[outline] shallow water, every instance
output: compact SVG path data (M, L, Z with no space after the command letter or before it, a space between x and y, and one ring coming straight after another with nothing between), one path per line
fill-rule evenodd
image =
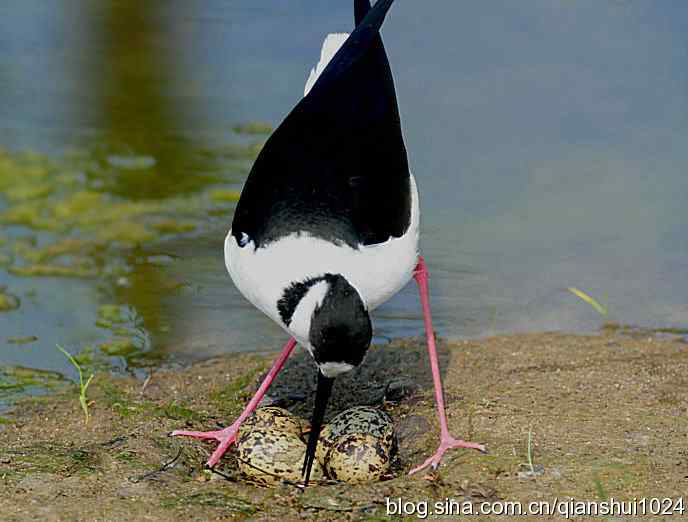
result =
M633 2L492 2L436 0L430 11L424 2L398 2L388 17L383 33L395 75L410 161L421 191L423 252L429 264L435 329L442 335L457 338L511 331L548 330L591 331L606 321L661 327L688 328L688 244L685 225L688 220L688 138L685 33L688 5ZM106 359L117 366L134 368L158 364L159 356L185 361L229 352L278 349L285 334L242 299L225 272L221 246L231 218L232 200L213 199L211 191L240 189L253 153L241 147L260 142L265 136L231 132L234 124L261 120L275 126L297 101L326 32L350 30L352 16L347 1L334 7L304 2L240 2L100 2L14 2L0 10L0 146L14 162L21 150L34 150L39 162L53 162L49 176L76 172L76 186L107 195L107 205L162 202L162 208L138 215L127 206L126 234L142 219L183 218L194 223L193 231L174 230L145 236L137 248L122 240L115 216L108 223L109 236L101 252L86 256L97 268L95 278L18 277L0 267L0 284L22 300L19 310L0 313L0 365L20 365L75 374L54 344L59 343L75 353L113 338L113 328L97 327L98 305L122 304L134 348ZM420 334L422 325L415 287L411 284L374 315L377 340ZM101 233L82 223L60 233L5 222L0 230L9 256L21 238L34 237L39 247L65 237L78 238ZM577 287L608 307L606 318L566 288ZM38 340L24 344L9 343L8 338L35 335ZM0 213L17 205L6 198L0 202Z

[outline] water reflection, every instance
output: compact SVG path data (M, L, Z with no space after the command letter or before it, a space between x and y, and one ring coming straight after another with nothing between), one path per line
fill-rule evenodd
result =
M187 197L209 185L221 182L240 181L240 176L229 179L215 153L208 151L208 146L182 137L186 132L186 116L194 109L188 98L171 96L188 78L177 59L186 40L178 37L164 12L166 5L162 2L141 2L137 0L114 0L94 6L91 14L94 33L102 36L101 46L97 50L98 58L105 67L92 69L88 73L101 105L99 127L103 131L97 176L104 184L103 189L129 199L158 199L179 196ZM137 312L150 336L157 355L164 349L164 338L178 339L186 336L184 323L173 319L175 312L184 314L170 297L179 296L185 281L171 278L160 261L162 257L137 249L127 257L128 273L112 281L111 293L117 302L130 304ZM139 358L128 362L141 364L140 353ZM111 175L103 176L109 170Z
M84 127L75 127L76 136L55 155L0 150L0 259L4 269L0 271L0 283L22 298L22 307L0 315L0 370L0 390L22 391L25 386L8 378L24 366L54 369L70 374L75 370L54 348L58 342L74 353L82 352L84 364L101 365L105 360L122 369L159 364L171 344L169 340L187 339L189 324L176 318L185 314L187 278L172 276L167 265L177 262L177 257L161 251L162 242L177 237L201 238L227 226L242 182L269 129L266 125L246 125L233 132L205 134L201 140L187 131L188 116L193 110L193 101L172 94L187 78L176 57L185 40L176 37L160 2L112 1L83 7L89 21L81 35L89 44L79 60L82 68L72 85L88 107L82 113L98 131L84 133ZM13 340L22 337L33 339L30 349L21 350ZM45 131L34 121L28 133L32 137ZM55 23L61 22L58 12L49 12ZM28 58L18 52L18 62Z
M175 38L163 20L161 10L164 6L162 2L142 2L134 0L114 0L93 6L91 16L93 33L101 36L100 48L96 47L97 59L103 66L88 71L90 81L102 107L98 124L112 150L105 159L110 164L118 162L126 167L107 181L109 190L129 198L157 198L185 193L208 181L189 168L193 154L187 141L171 137L183 135L184 125L183 116L188 110L182 99L166 96L184 77L173 57L178 54L176 46L183 44L183 40Z
M107 341L112 332L96 326L99 304L128 305L142 319L151 353L167 353L183 360L242 350L273 350L284 341L284 333L250 306L236 291L225 271L221 248L237 193L265 136L232 132L233 125L253 119L277 123L297 101L325 34L352 28L349 3L207 1L202 2L113 0L102 2L10 2L0 8L0 149L0 207L0 283L23 301L19 310L0 314L0 364L72 371L54 347L56 341L75 351ZM423 249L429 263L435 328L450 337L535 329L596 330L605 319L565 289L576 285L609 306L609 320L643 325L688 326L685 223L688 194L686 141L685 44L686 6L662 4L587 2L533 2L515 7L506 2L436 0L431 10L423 2L399 2L390 16L384 34L397 83L410 159L421 190ZM417 335L422 330L416 290L411 284L374 316L377 336ZM37 336L38 341L24 345L7 344L6 338ZM150 364L148 358L130 354L119 363ZM63 277L26 277L27 273L62 273Z

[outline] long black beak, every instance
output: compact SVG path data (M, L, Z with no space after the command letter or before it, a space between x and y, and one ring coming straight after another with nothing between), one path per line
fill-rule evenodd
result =
M311 424L311 430L309 436L305 457L302 470L302 474L304 481L304 486L308 485L310 475L320 434L327 405L333 386L334 378L328 378L318 371L318 380L313 414Z

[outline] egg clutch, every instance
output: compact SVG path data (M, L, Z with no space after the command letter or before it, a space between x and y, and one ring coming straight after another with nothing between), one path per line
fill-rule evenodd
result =
M326 425L321 432L311 476L314 481L328 478L350 483L360 483L378 480L390 471L392 460L397 451L397 441L392 420L388 414L376 408L365 406L359 406L341 412ZM302 466L306 450L304 436L309 430L309 424L284 409L275 407L265 407L257 410L240 428L237 440L237 455L241 472L255 482L266 485L278 484L283 481L299 482L302 478Z

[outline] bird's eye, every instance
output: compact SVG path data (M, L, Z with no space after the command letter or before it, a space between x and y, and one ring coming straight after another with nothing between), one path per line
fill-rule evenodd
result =
M250 242L250 238L248 234L244 232L242 232L240 238L238 242L239 246L243 248L244 247Z
M348 182L350 187L355 187L353 188L360 186L365 181L364 177L360 176L352 176L354 177L350 177Z

